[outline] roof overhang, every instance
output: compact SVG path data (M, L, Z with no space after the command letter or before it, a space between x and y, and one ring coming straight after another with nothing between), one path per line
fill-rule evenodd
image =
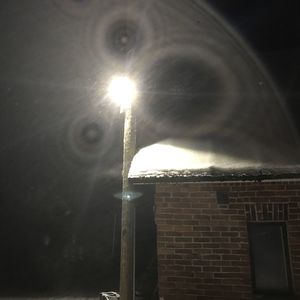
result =
M270 162L261 160L257 157L253 156L246 159L241 156L235 156L217 151L212 147L205 145L201 148L197 143L193 144L184 143L172 140L167 140L141 149L134 157L129 174L131 182L136 183L180 182L219 181L256 181L280 179L293 179L300 178L300 164L290 162L281 160Z

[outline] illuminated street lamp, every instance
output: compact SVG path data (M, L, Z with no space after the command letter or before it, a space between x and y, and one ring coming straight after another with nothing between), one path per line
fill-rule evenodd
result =
M133 102L136 99L137 95L137 90L136 85L134 81L128 77L124 75L120 75L112 77L108 87L108 97L114 102L118 105L119 105L122 111L124 111L130 109Z
M132 199L132 192L128 178L129 169L135 152L136 142L136 135L135 120L133 112L132 105L137 96L137 88L135 82L128 77L122 75L113 77L112 78L109 84L107 93L109 98L120 106L121 112L124 112L124 126L123 149L122 191L122 211L121 234L121 246L120 269L120 292L121 300L134 300L134 215L134 209Z

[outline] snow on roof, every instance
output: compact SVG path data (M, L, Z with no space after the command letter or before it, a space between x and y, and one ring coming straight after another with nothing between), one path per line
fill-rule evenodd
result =
M151 181L162 180L166 179L171 180L195 179L200 180L236 180L240 179L245 180L256 180L272 178L291 178L300 177L300 164L289 163L281 161L280 163L270 162L263 161L250 154L247 159L238 155L235 156L217 151L211 145L205 144L199 148L199 144L195 143L188 143L172 139L148 146L140 150L135 156L131 165L129 176L135 182L146 180Z

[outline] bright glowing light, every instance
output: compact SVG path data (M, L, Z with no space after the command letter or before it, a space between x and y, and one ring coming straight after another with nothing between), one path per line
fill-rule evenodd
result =
M137 191L131 191L127 192L123 192L114 194L114 197L122 200L126 200L129 201L134 200L141 197L142 195L142 193Z
M108 86L108 96L110 99L121 107L121 110L129 108L134 100L136 99L137 95L137 90L135 82L128 77L126 76L114 76L111 80Z

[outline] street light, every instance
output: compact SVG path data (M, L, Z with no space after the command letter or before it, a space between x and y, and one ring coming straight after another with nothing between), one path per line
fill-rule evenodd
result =
M121 110L131 109L130 108L134 100L136 99L137 95L137 89L136 85L134 81L128 77L124 75L120 75L112 77L108 87L108 97L114 102L120 106Z
M132 103L137 97L137 90L136 83L128 77L124 75L119 75L111 78L111 80L108 86L107 94L109 98L120 106L121 112L124 112L124 126L123 149L122 191L122 210L121 233L121 246L120 269L120 292L121 300L133 300L135 287L134 286L134 209L131 197L132 192L128 177L130 166L135 153L136 141L136 135L135 120L132 107Z

